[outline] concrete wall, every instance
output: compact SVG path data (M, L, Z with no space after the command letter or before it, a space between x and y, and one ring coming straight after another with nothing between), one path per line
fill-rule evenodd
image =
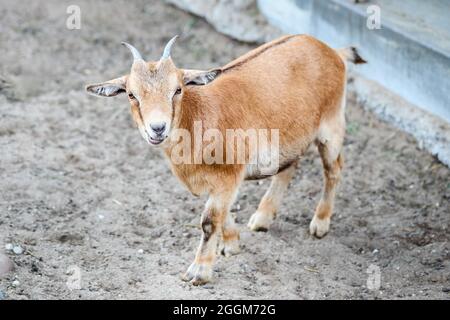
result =
M368 60L369 64L358 67L357 71L364 76L381 84L389 90L397 94L409 102L450 122L450 56L445 51L423 42L408 33L408 24L413 23L407 20L403 21L405 28L398 28L399 24L393 23L390 14L383 14L384 8L381 13L382 28L373 30L367 29L367 14L366 9L368 5L356 5L350 0L258 0L258 4L261 11L271 23L280 28L287 33L307 33L315 36L334 47L345 47L353 44L358 47L363 57Z

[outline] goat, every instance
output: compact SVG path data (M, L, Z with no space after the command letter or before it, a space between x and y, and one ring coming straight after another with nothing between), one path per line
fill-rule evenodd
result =
M133 118L143 138L151 145L158 145L168 158L172 171L194 195L207 193L209 197L201 218L202 238L194 259L182 279L198 286L210 281L218 243L222 241L221 254L228 256L239 252L239 231L229 211L243 180L266 177L258 164L238 163L181 163L174 161L173 153L180 138L174 138L176 130L185 130L191 139L194 135L196 121L200 121L205 128L214 129L223 134L230 128L242 129L261 128L278 130L278 168L271 173L273 177L269 188L249 221L248 226L252 231L267 231L275 216L283 195L294 174L300 157L312 142L316 144L322 160L324 172L324 185L323 192L309 227L310 234L320 238L328 232L332 213L336 186L340 177L343 164L342 148L345 132L346 62L365 63L354 47L338 50L334 50L322 42L308 35L288 35L265 44L251 51L222 67L208 70L185 70L177 68L171 58L170 53L176 37L172 38L165 47L162 57L157 61L146 62L136 48L127 43L123 43L132 53L134 60L129 74L112 80L86 86L87 92L99 96L110 97L127 92ZM200 143L200 152L206 147L206 143ZM186 149L190 157L196 150ZM249 150L258 153L265 152L260 150ZM246 142L246 148L253 148Z

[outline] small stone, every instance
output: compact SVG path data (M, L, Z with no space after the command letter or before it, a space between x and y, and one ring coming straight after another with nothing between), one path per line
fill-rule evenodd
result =
M5 249L8 251L12 251L14 246L12 245L14 244L9 243L5 245Z
M39 270L38 266L34 263L32 263L31 268L31 272L35 273L39 272Z
M98 218L100 220L102 220L106 217L104 215L100 214L99 213Z
M144 252L144 250L143 249L139 249L138 252L139 254L143 254Z
M374 249L372 253L372 254L376 254L380 251L378 249Z
M1 278L6 275L14 269L14 265L10 259L7 256L0 253L0 278Z
M12 283L13 288L14 287L16 287L20 286L20 282L18 280L14 280Z
M13 248L13 252L17 255L21 255L24 251L22 247L20 246L14 246Z

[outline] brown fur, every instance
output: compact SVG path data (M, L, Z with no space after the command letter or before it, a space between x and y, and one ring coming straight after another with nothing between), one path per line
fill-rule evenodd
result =
M206 127L219 129L225 136L225 130L231 128L257 128L280 129L280 143L288 157L297 158L316 137L321 118L334 117L339 111L345 82L345 65L335 51L322 43L309 36L284 37L284 41L277 41L278 45L266 45L266 50L256 49L256 53L251 52L243 59L236 59L240 67L221 75L209 85L186 87L180 109L178 128L184 128L192 132L194 121L202 121ZM239 165L178 165L173 167L174 172L188 187L196 195L216 188L215 181L220 180L222 175L241 176L245 166ZM164 148L167 155L171 155L171 145ZM197 172L201 172L202 178L197 177ZM229 66L237 66L233 61Z

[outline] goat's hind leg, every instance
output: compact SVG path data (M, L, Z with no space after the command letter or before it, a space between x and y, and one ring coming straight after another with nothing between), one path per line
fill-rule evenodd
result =
M231 212L228 212L225 219L222 230L222 244L220 248L220 253L226 257L237 254L240 252L239 242L240 234L235 222L235 218Z
M278 208L281 203L282 197L295 173L297 166L297 161L281 172L272 177L271 184L261 201L256 212L251 217L248 223L249 228L254 231L267 231L275 218Z
M313 218L309 226L310 234L322 238L329 230L330 222L333 209L336 187L339 181L343 164L343 158L341 150L342 146L342 140L340 134L335 138L325 142L317 142L319 152L322 159L324 174L324 186L321 198L317 207Z

